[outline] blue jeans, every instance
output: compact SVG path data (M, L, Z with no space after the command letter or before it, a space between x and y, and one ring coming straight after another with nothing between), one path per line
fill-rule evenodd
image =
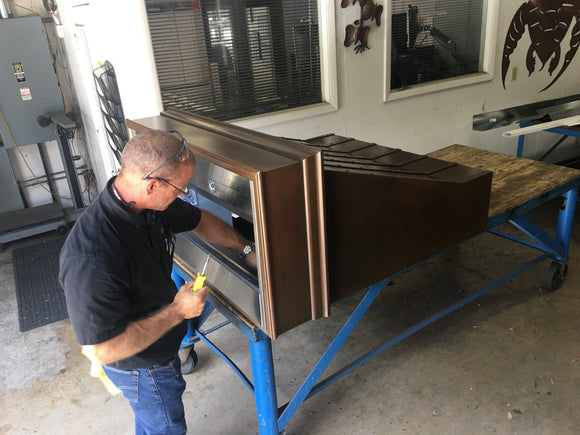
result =
M128 399L135 415L135 435L151 435L155 434L172 435L179 435L186 434L187 430L182 396L186 385L181 373L181 365L180 360L178 356L166 362L144 369L126 370L119 370L105 365L103 368L108 378L122 391L124 396Z

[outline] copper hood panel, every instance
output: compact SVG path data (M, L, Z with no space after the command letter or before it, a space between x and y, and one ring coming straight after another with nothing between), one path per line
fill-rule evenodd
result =
M259 266L256 274L244 269L236 254L221 251L197 239L193 233L182 235L176 247L176 262L192 274L199 269L208 252L213 254L208 267L208 280L214 295L272 338L308 320L329 315L329 304L484 231L486 227L492 173L428 157L332 134L303 141L286 140L186 113L172 110L150 118L126 122L130 133L147 129L178 130L184 135L197 159L196 169L189 186L196 192L200 207L208 209L228 221L234 216L246 222L256 242Z
M258 270L253 278L248 271L234 265L239 262L239 254L224 251L203 243L192 234L181 234L176 247L176 262L194 273L201 268L200 259L205 259L211 253L207 281L215 295L273 338L279 334L308 320L328 315L327 280L324 272L326 263L323 215L322 182L322 152L310 147L190 114L173 111L158 116L126 122L130 135L148 129L177 130L183 134L197 160L196 169L189 185L196 193L201 207L221 214L225 220L236 221L242 220L251 227L248 237L255 239L258 257Z
M441 251L486 230L492 173L404 151L331 134L304 141L324 153L324 179L329 285L329 300L333 302L419 262Z

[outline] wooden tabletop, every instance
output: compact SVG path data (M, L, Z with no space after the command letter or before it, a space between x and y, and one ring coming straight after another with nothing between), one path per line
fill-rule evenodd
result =
M533 160L461 145L453 145L427 154L431 157L451 162L455 162L467 166L492 171L493 173L490 202L488 217L492 218L543 195L580 177L580 170Z

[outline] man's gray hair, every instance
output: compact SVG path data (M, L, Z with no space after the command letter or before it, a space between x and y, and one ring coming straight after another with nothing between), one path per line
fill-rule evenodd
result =
M166 162L176 155L180 150L182 146L182 141L175 136L167 132L158 130L151 130L137 134L127 142L123 151L121 158L121 165L120 174L131 174L142 177L150 171ZM180 159L176 159L175 161L151 175L171 179L180 163Z

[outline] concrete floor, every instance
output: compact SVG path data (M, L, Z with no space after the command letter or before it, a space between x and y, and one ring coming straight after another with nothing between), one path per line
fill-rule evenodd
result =
M539 289L548 265L544 262L393 347L302 404L285 429L288 434L564 434L578 434L580 428L580 231L575 227L569 262L569 275L562 289L550 294ZM129 434L133 432L132 412L123 397L110 397L98 380L89 377L89 363L80 353L69 321L62 321L24 333L19 332L11 257L13 247L34 241L27 240L12 244L0 256L0 349L0 434ZM473 292L536 255L533 251L486 233L429 261L399 277L385 288L344 346L331 369L343 365L417 321ZM186 376L188 385L184 398L190 434L255 434L258 427L253 397L223 361L202 344L196 346L200 361L194 373ZM273 345L279 404L289 400L361 297L357 296L332 308L330 318L309 322L282 335ZM246 338L230 325L210 335L213 341L233 358L243 369L250 373ZM531 217L546 229L554 227L558 204L553 202L538 209Z

